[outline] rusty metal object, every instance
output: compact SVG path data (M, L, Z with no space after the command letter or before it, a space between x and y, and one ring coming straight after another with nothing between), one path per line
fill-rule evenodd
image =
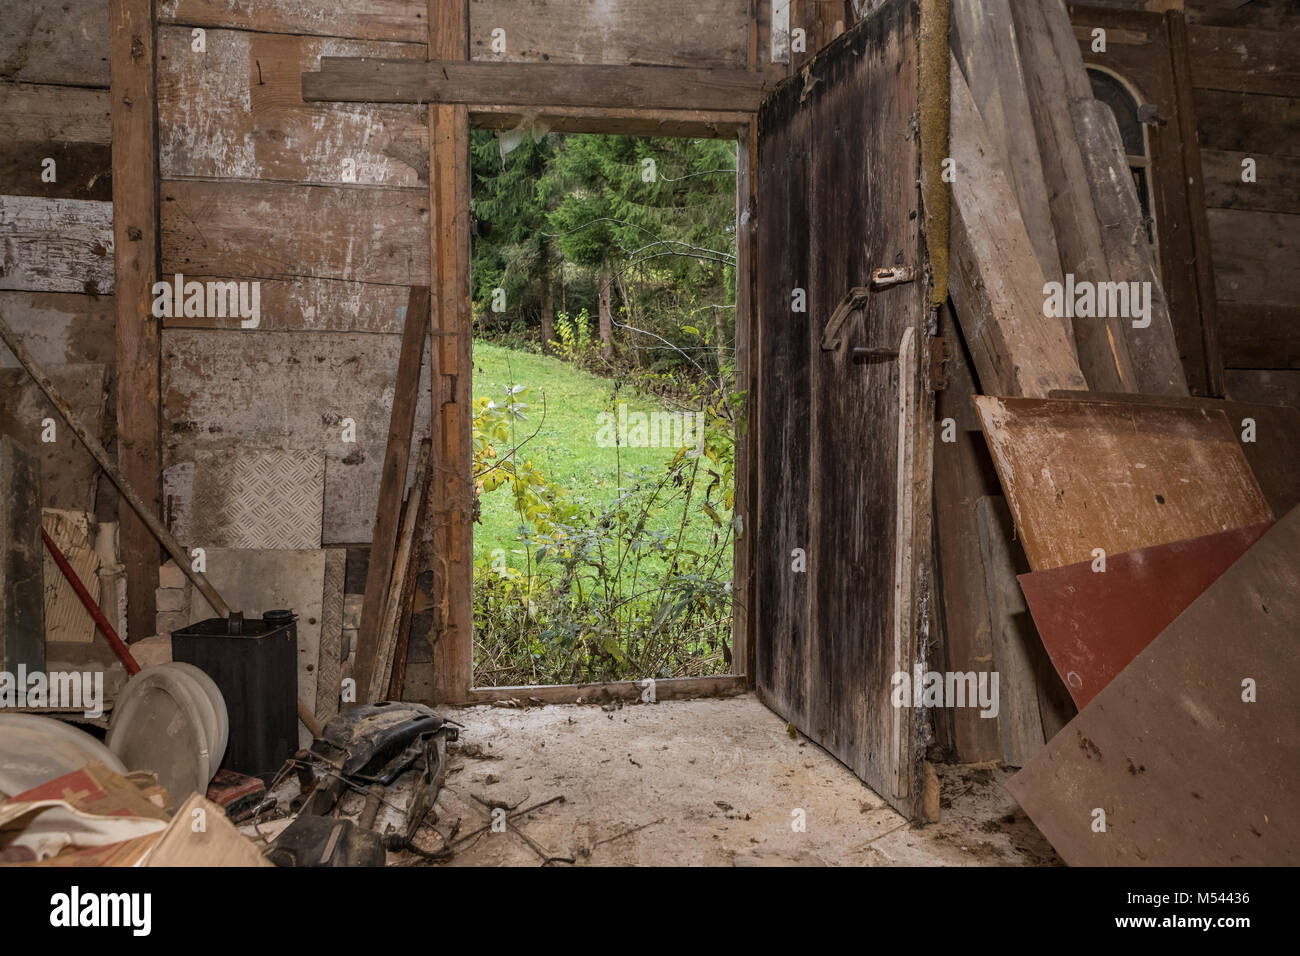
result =
M1009 783L1008 789L1069 865L1195 866L1300 865L1300 699L1294 691L1300 683L1300 508L1280 520L1208 588Z
M1078 708L1083 708L1207 588L1266 532L1272 522L1212 535L1106 556L1104 572L1094 570L1090 561L1018 576L1043 644Z
M187 576L195 585L217 614L223 617L229 616L231 609L203 574L192 569L190 560L182 546L146 505L116 466L100 442L89 433L57 390L50 379L38 365L9 325L0 317L0 336L16 357L68 424L74 433L113 482L123 497Z
M821 347L823 351L835 351L842 342L840 331L845 321L852 312L862 308L871 294L898 285L913 282L916 278L916 269L908 266L878 268L872 271L869 287L852 287L840 301L826 325L822 336ZM896 357L897 352L886 354L885 350L854 349L854 357L862 357L857 353L876 352L872 357Z
M907 265L898 267L884 267L873 270L870 285L872 291L879 291L890 287L915 281L916 277L916 269Z
M870 294L870 289L866 287L853 287L840 301L825 327L821 343L822 351L831 351L837 349L841 343L840 332L842 326L852 312L859 309L864 305Z

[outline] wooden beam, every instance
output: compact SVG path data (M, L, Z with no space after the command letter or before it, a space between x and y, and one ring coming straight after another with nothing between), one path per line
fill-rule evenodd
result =
M414 589L413 556L418 545L417 538L426 512L428 471L432 443L427 439L422 442L414 480L402 518L395 559L384 604L384 616L378 639L369 692L365 700L371 702L391 698L389 691L397 660L405 658L406 644L400 624L409 617L408 612Z
M1043 397L1062 380L1085 384L1064 322L1043 316L1044 280L1033 246L1018 213L1016 200L958 65L951 64L951 152L954 163L950 291L979 379L980 388L986 393Z
M405 326L394 384L394 395L369 561L353 671L359 703L369 702L379 634L394 563L394 552L408 467L424 344L429 325L429 288L413 286L409 295Z
M1076 280L1105 281L1105 256L1098 220L1087 178L1088 174L1070 110L1070 104L1093 96L1069 22L1060 23L1065 14L1058 4L1046 4L1041 0L1011 0L1012 28L1020 58L1031 121L1035 133L1060 260L1060 273L1074 275ZM1080 364L1090 388L1118 391L1138 391L1138 379L1119 318L1080 320L1071 324Z
M141 506L152 515L159 514L161 477L159 432L160 398L160 351L159 320L152 316L152 287L158 276L158 193L153 0L109 0L114 259L115 280L118 461L126 482L138 492ZM160 549L152 533L124 498L119 507L121 555L127 578L127 632L132 641L153 635Z
M708 70L668 67L624 66L596 66L575 64L462 62L446 59L423 62L398 59L321 57L321 72L303 72L302 95L307 102L352 102L614 108L633 106L653 110L756 111L771 85L762 75L745 70Z
M429 112L431 158L429 175L431 264L435 279L433 346L431 354L433 461L430 508L434 516L433 553L433 602L438 611L434 648L434 699L441 704L468 701L472 679L472 549L474 489L472 475L471 405L470 224L469 113L465 105L430 105ZM469 16L467 0L429 0L429 54L443 61L466 60L469 54ZM486 64L491 69L505 64Z

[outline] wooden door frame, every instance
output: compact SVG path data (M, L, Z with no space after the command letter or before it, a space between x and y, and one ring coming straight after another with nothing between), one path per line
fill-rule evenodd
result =
M753 457L757 379L750 352L756 329L752 294L755 223L755 178L751 174L758 147L754 114L743 112L669 111L560 107L524 111L512 106L429 107L433 110L464 110L466 138L463 151L457 137L449 139L455 155L439 154L431 136L430 189L434 194L431 224L436 251L440 234L458 250L457 256L433 260L440 273L446 261L458 271L455 276L438 275L434 333L439 332L438 315L458 317L455 330L440 329L444 342L459 343L466 374L451 387L465 396L469 383L471 329L469 307L470 236L468 210L468 128L515 129L527 118L559 132L734 139L737 147L736 389L746 393L744 425L736 437L735 512L740 518L740 532L733 540L732 674L703 677L653 679L653 691L648 680L576 684L481 687L473 685L473 528L434 537L435 605L442 611L434 642L434 702L444 705L484 703L508 699L546 703L576 703L616 700L632 701L732 695L751 689L754 622L750 614L754 584L752 571L753 537L748 533L754 480ZM443 414L433 416L434 448L443 450L441 468L460 474L459 486L473 466L469 441L448 444L448 432L457 427L464 433L470 421ZM440 198L454 194L456 209L439 213ZM473 513L465 501L443 512Z

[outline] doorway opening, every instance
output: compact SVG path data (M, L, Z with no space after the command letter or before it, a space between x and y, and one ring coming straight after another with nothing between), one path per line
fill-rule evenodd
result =
M473 472L476 498L473 551L473 687L515 687L697 678L733 673L736 436L746 397L736 384L737 146L735 138L676 138L551 131L536 123L509 132L475 129L471 135L473 371Z

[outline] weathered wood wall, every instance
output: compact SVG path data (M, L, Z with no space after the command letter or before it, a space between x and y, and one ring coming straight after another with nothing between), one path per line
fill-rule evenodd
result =
M114 278L109 80L108 0L9 0L0 21L0 312L57 381L77 380L77 369L92 366L108 369L107 388L114 391ZM46 457L52 450L41 443L41 418L54 414L45 401L18 401L18 392L8 389L0 402L0 427ZM75 491L59 491L65 506L92 507L106 520L115 520L116 496L107 489L97 496L91 467L79 471ZM97 423L114 404L98 387L78 390L73 409ZM55 459L75 461L85 456L71 432L58 422ZM0 344L0 367L17 369L17 360ZM26 389L26 373L16 372L6 378L18 389ZM55 485L45 484L45 505L54 505ZM100 436L112 440L111 428Z
M1200 145L1218 308L1218 334L1228 392L1242 399L1257 398L1300 405L1300 274L1294 267L1300 252L1300 104L1300 5L1292 0L1089 0L1090 5L1149 10L1183 9L1188 23L1191 80ZM1243 182L1243 160L1254 159L1256 182Z

